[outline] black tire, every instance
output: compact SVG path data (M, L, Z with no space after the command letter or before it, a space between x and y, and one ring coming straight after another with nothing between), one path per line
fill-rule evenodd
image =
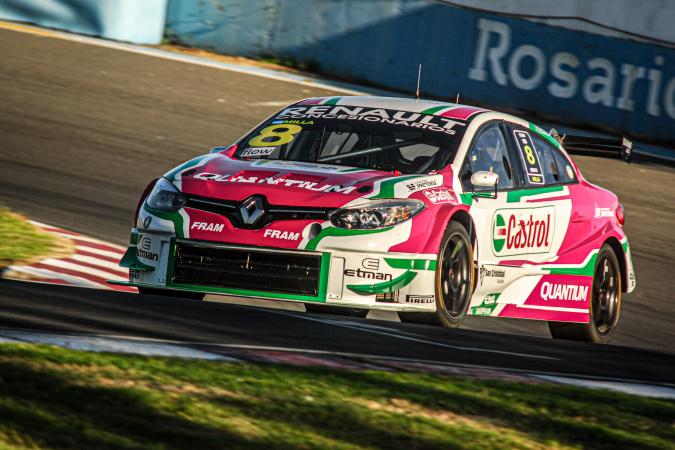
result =
M205 294L197 292L172 290L155 288L145 287L140 287L139 285L138 289L140 294L147 294L168 297L172 297L193 300L202 300Z
M353 308L338 306L319 304L313 304L305 303L305 307L307 312L324 314L355 317L364 318L368 315L370 309Z
M456 328L462 324L469 307L474 285L474 273L472 248L469 235L464 227L458 222L451 221L445 231L440 247L437 262L435 281L436 301L436 313L399 312L398 315L402 322L406 322L430 324Z
M553 338L607 344L610 340L616 329L620 311L621 295L621 275L618 259L611 246L604 244L599 251L594 272L589 310L590 322L585 324L558 322L549 322L549 328Z

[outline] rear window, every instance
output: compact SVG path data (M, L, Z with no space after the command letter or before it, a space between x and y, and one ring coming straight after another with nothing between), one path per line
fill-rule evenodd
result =
M287 109L255 130L239 143L235 158L295 161L332 164L402 173L425 173L441 169L451 162L454 155L455 144L461 137L461 130L454 129L450 122L440 117L418 113L358 107L332 106L294 106Z

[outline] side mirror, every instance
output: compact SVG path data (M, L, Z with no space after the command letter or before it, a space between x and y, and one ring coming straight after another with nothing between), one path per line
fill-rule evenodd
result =
M479 171L471 175L471 182L474 188L473 195L478 196L493 198L497 198L497 187L499 175L493 172L483 171ZM475 186L486 187L494 187L494 194L490 193L475 193Z
M483 171L479 171L471 175L471 183L475 186L482 186L487 187L496 186L498 182L499 175L493 172Z

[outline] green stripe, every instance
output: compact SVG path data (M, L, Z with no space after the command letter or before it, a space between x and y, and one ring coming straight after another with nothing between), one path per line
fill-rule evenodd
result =
M347 288L357 293L390 293L399 290L411 282L415 278L417 274L416 272L406 271L404 274L390 281L376 284L364 285L347 285Z
M436 260L420 259L412 259L390 258L384 258L385 262L391 267L395 269L423 270L436 271Z
M147 206L147 203L144 202L143 209L147 212L162 219L170 221L174 223L174 229L176 236L180 238L184 238L183 228L184 222L183 218L180 213L176 212L168 212L155 210Z
M327 237L344 237L361 235L379 233L391 230L393 227L382 228L378 229L367 229L363 230L359 229L344 229L330 226L332 227L323 228L319 235L309 241L305 247L306 250L315 250L321 240Z
M324 103L324 105L335 105L343 98L341 97L334 97Z
M411 176L403 177L398 177L381 182L380 187L380 192L376 195L369 198L371 199L394 198L394 188L397 183L405 181L412 179L426 177L426 175L415 175Z
M556 186L558 187L541 188L531 189L512 191L507 191L507 203L516 203L522 201L522 198L525 197L534 196L554 192L564 192L564 186Z
M445 106L440 106L432 108L426 110L421 112L423 114L428 114L432 115L442 110L450 108L447 105Z
M175 181L178 174L182 172L191 167L198 165L205 158L210 156L210 154L202 155L193 159L189 161L166 173L164 177L171 181Z
M568 267L554 268L548 269L545 265L541 267L543 270L549 270L551 275L563 275L586 276L593 276L598 253L595 253L590 259L588 263L583 267Z

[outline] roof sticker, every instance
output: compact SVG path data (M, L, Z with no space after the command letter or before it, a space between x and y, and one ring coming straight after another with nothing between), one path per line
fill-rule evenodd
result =
M453 108L438 115L445 117L450 117L465 120L471 116L479 113L487 111L481 108L473 107L461 106L463 107L459 107Z

